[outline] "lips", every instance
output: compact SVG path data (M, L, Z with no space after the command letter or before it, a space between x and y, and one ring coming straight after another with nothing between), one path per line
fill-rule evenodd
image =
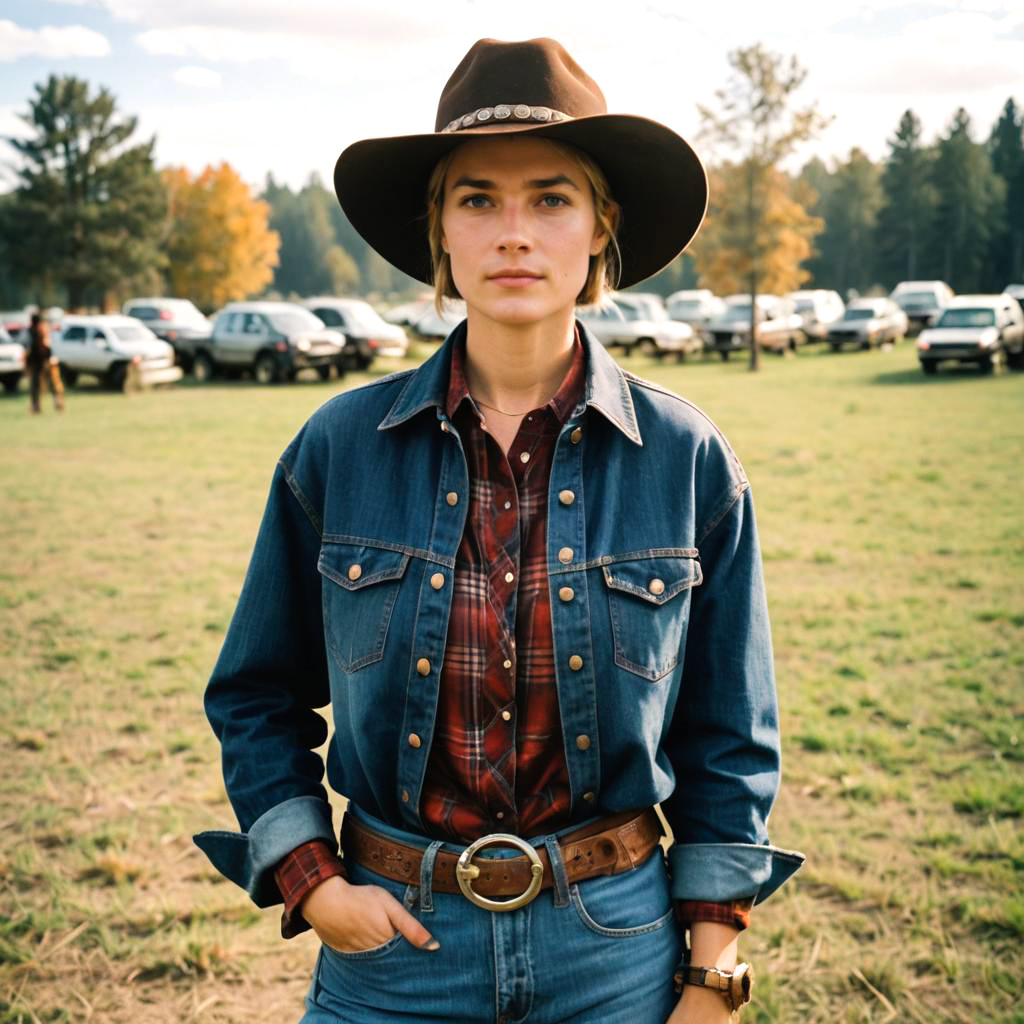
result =
M488 280L501 284L516 285L524 285L541 279L543 275L519 268L509 268L497 272L488 276Z

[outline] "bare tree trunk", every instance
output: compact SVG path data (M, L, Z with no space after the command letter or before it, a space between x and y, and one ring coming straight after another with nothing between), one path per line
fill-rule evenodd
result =
M759 354L760 350L758 321L756 300L757 296L757 275L751 275L750 284L751 318L750 341L750 354L749 371L755 371L759 370Z

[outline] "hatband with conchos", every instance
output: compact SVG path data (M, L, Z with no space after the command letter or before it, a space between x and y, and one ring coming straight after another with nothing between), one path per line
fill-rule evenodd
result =
M443 133L453 132L483 124L491 120L498 121L513 120L525 122L548 123L566 120L572 120L571 116L561 111L541 106L531 106L527 104L499 104L494 106L483 107L452 120L442 129Z

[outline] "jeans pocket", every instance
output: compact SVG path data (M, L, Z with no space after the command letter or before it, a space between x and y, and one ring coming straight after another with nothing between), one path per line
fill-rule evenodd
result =
M615 661L618 666L651 681L662 679L679 663L682 643L689 607L689 591L702 582L702 572L696 549L671 549L671 553L664 553L645 552L638 556L624 558L602 566L613 636Z
M570 886L571 901L582 924L590 930L605 937L624 938L658 930L673 921L675 912L670 893L669 879L663 855L657 848L644 862L636 868L613 875L605 875L583 880Z

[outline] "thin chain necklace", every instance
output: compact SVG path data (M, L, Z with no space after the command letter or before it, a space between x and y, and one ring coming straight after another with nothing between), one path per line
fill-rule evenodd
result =
M494 411L496 411L503 415L510 416L521 416L532 410L525 410L521 412L507 412L487 403L475 396L473 396L474 400L476 403Z

